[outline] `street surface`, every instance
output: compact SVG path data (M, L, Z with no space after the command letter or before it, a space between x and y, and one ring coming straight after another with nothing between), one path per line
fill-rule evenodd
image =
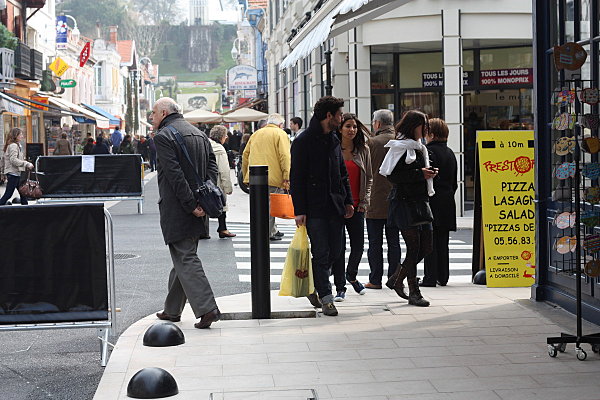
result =
M82 400L92 398L103 372L100 362L99 342L93 329L0 332L0 400L65 399ZM120 202L114 205L108 204L114 223L115 252L118 257L131 255L135 258L117 259L115 263L116 275L117 304L122 310L117 315L118 335L139 319L162 309L171 262L168 250L163 241L159 225L157 180L153 174L148 177L145 194L144 215L138 215L135 202ZM217 220L211 220L211 240L202 240L199 244L199 254L216 297L250 292L249 206L248 196L235 186L233 195L229 197L228 228L239 236L233 239L219 239L216 232ZM451 272L450 283L468 281L470 276L471 230L461 230L451 234ZM293 221L278 220L279 229L285 233L284 240L271 243L271 285L274 290L278 287L285 254L294 232ZM367 253L368 243L365 243L365 250L359 271L359 279L365 283L368 273ZM355 295L348 286L350 296Z

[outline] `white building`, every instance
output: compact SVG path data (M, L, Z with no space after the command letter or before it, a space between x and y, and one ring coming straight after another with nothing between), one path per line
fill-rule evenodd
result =
M531 2L519 0L456 0L451 2L442 0L326 0L300 0L294 1L270 0L267 19L269 88L269 111L282 113L288 119L300 115L307 125L315 101L327 93L328 83L332 86L332 95L346 99L345 111L356 113L361 121L370 126L372 111L383 108L394 110L397 121L408 109L420 109L430 116L444 118L450 127L449 146L453 149L459 162L459 186L457 206L461 215L473 199L473 179L476 129L532 129L533 120L532 107L533 68ZM331 56L330 68L331 81L328 82L327 53ZM322 40L313 38L324 31ZM329 16L331 23L323 22ZM503 78L506 73L510 79Z
M125 83L128 78L127 68L121 68L121 56L118 51L115 43L101 39L95 39L93 47L93 55L97 62L95 66L95 104L115 116L123 116L125 112Z
M209 25L209 17L208 0L189 0L189 25Z
M56 54L56 23L55 0L47 0L44 7L38 10L30 10L28 14L32 14L31 18L27 21L27 45L43 53L43 69Z

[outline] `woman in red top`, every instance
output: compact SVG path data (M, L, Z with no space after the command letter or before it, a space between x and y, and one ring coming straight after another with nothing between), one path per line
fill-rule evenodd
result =
M369 204L372 179L370 152L366 144L366 140L369 133L368 129L358 120L354 114L347 113L342 116L341 130L338 134L341 142L342 151L349 178L355 210L353 217L344 220L350 243L350 253L347 268L345 262L345 238L343 249L333 267L334 282L337 293L334 300L338 302L344 301L346 289L345 284L347 279L355 291L361 295L366 292L365 288L357 279L359 265L364 249L364 214Z

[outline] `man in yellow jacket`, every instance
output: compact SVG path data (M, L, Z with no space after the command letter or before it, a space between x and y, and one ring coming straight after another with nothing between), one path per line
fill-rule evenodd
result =
M289 189L289 176L291 164L290 143L289 137L282 128L286 120L279 114L270 114L267 120L267 125L252 134L243 152L242 167L244 177L244 181L247 185L249 181L249 166L254 165L268 165L268 184L270 193L280 193L285 189ZM279 232L275 223L275 217L269 217L270 227L270 240L281 240L283 234Z

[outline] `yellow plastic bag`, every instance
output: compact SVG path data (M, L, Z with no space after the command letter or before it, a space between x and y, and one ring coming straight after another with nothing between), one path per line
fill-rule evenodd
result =
M311 256L306 226L300 226L297 229L288 250L283 270L281 281L279 296L283 296L302 297L307 296L315 291L313 278Z

